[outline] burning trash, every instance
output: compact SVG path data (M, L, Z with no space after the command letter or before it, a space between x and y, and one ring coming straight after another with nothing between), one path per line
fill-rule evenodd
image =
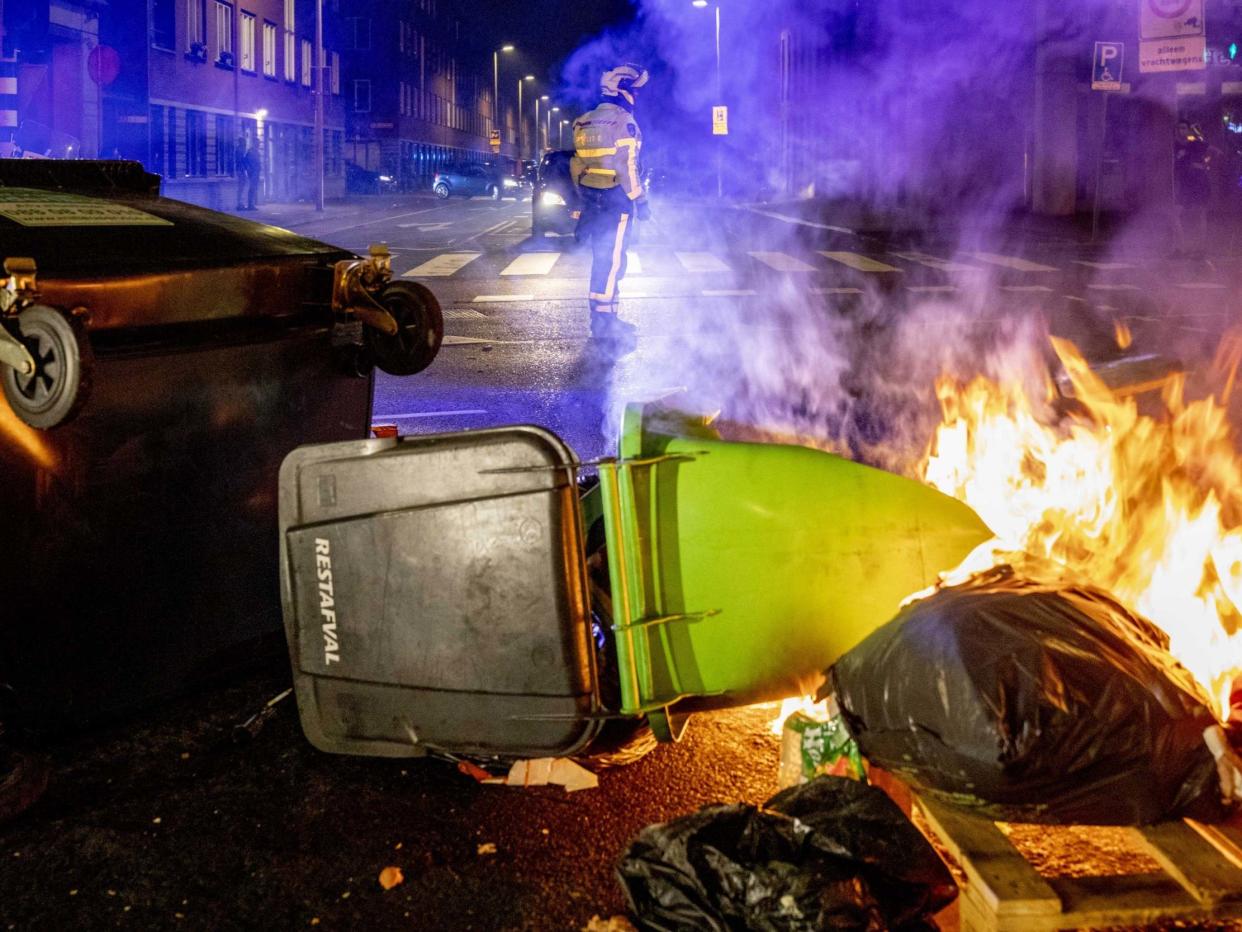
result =
M1216 822L1227 816L1235 799L1224 800L1217 759L1204 734L1220 731L1207 694L1168 652L1168 636L1100 591L1067 579L1033 580L1002 566L914 603L833 666L828 679L866 759L928 793L1002 821L1098 824L1145 824L1176 816Z

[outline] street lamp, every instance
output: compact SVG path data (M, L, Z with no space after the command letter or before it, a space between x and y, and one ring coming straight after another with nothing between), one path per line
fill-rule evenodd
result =
M559 113L561 108L557 107L552 107L548 112L545 119L546 123L545 132L545 147L550 150L551 148L550 142L551 140L551 129L552 113Z
M525 82L531 82L535 81L535 75L527 75L518 81L518 154L519 162L522 158L524 153L525 133L523 103L523 90Z
M549 101L549 95L543 95L536 98L534 115L535 147L534 156L537 160L546 144L546 140L541 145L540 138L543 127L540 121L540 101Z
M558 134L558 148L564 151L564 137L563 133L565 126L571 122L566 119L562 119L560 122Z
M511 44L507 44L494 51L493 55L494 63L494 83L493 108L493 129L500 129L499 104L499 57L500 53L510 53L514 51L515 47Z
M702 9L712 5L715 9L715 45L716 67L716 106L723 105L721 69L721 16L720 3L709 0L692 0L692 6ZM717 166L718 198L723 198L722 165L722 155L719 142L717 148L716 158Z

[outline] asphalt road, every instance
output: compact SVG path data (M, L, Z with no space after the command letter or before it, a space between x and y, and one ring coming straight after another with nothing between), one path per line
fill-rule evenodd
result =
M1017 333L1043 316L1097 357L1114 352L1114 321L1127 323L1137 346L1197 359L1212 346L1234 311L1238 266L1232 261L1182 261L1125 241L1100 248L1004 232L946 244L932 234L879 234L766 209L662 204L632 250L632 271L623 288L623 314L640 328L635 352L615 357L590 344L585 299L588 259L568 237L529 238L529 204L404 198L333 207L322 219L299 209L265 208L259 218L361 251L374 240L390 244L397 273L427 282L443 302L448 338L430 370L407 380L379 377L374 418L408 434L533 422L560 432L586 461L609 453L620 404L676 395L682 405L722 411L728 420L874 452L913 441L874 413L906 409L908 396L875 397L877 384L916 385L945 365L1018 366L1005 352ZM259 734L237 743L233 729L286 687L289 674L280 659L253 674L45 748L55 767L50 791L32 811L0 829L0 928L273 929L305 928L574 929L624 909L611 869L639 828L716 801L760 802L776 790L778 740L767 731L771 708L697 717L682 743L660 747L637 764L602 773L600 788L577 794L480 786L443 763L333 757L313 750L302 737L291 702L282 702ZM405 884L384 892L376 879L386 865L402 868Z

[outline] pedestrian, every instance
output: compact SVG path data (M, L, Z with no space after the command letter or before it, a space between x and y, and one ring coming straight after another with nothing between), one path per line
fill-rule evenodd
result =
M1202 256L1207 245L1207 212L1211 197L1210 171L1213 153L1198 128L1186 121L1178 121L1174 157L1174 173L1175 195L1178 208L1178 227L1180 235L1180 252L1193 256Z
M601 80L601 100L595 108L573 122L575 154L570 168L583 205L576 233L579 242L589 242L593 253L589 297L591 336L610 345L634 341L635 327L618 316L619 285L626 273L626 255L635 220L649 220L649 210L639 165L643 138L635 117L636 92L648 82L648 72L640 66L626 63L605 73Z
M262 164L258 147L256 141L250 140L245 154L248 186L248 192L247 209L252 211L257 209L257 201L261 178Z
M247 209L246 205L249 182L247 164L245 156L247 147L245 138L240 137L235 141L234 154L234 169L238 184L236 210L242 211Z

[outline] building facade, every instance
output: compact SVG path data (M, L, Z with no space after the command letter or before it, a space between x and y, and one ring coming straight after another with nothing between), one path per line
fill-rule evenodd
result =
M377 0L367 4L365 12L343 14L342 66L347 129L346 158L362 167L392 176L404 191L429 187L432 174L445 164L491 161L495 156L489 140L493 128L493 53L474 46L466 37L459 18L461 5L438 0ZM515 157L515 114L511 108L502 113L502 156Z

